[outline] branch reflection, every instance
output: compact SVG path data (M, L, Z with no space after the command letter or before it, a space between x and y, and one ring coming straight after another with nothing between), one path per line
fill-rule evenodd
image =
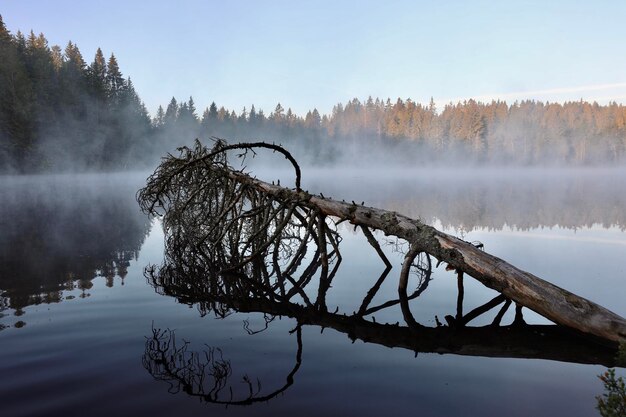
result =
M297 326L295 330L297 343L297 352L294 366L287 376L285 384L267 394L261 394L262 388L260 379L254 381L245 374L237 390L231 383L232 371L230 360L224 359L222 349L210 347L201 353L188 350L189 342L178 343L174 331L157 329L152 329L152 337L147 339L145 352L142 358L143 365L156 380L168 382L169 386L168 392L174 394L182 391L191 396L197 397L206 402L229 405L250 405L257 402L265 402L277 396L287 390L294 382L294 376L300 367L302 359L302 334L301 327ZM237 392L243 392L241 399L235 398Z
M164 264L146 268L146 277L158 293L177 298L181 303L196 305L202 315L211 314L223 318L235 312L264 314L266 329L277 316L295 319L298 344L296 362L284 386L268 394L261 391L260 385L247 380L246 396L237 398L229 384L230 363L221 357L221 351L210 349L202 354L188 351L188 344L179 345L170 331L155 330L145 345L144 366L155 378L169 382L171 392L181 391L213 403L245 405L273 398L290 386L302 360L302 327L308 325L334 329L354 340L423 352L491 357L530 358L615 366L616 347L604 344L555 325L528 325L524 323L521 308L517 308L514 323L502 325L502 318L512 302L501 294L463 315L463 276L458 272L458 293L455 313L445 316L446 325L437 320L437 327L428 327L416 321L410 307L428 287L433 269L431 258L414 247L406 252L398 287L398 297L370 306L389 275L392 266L370 230L362 229L363 235L386 267L372 287L365 293L357 311L351 313L328 309L327 298L342 261L340 250L341 237L334 222L317 211L285 201L278 202L221 175L214 180L223 182L220 187L193 190L191 194L177 197L172 203L185 209L168 209L164 218L166 237L166 251ZM399 306L403 314L395 324L377 323L371 314ZM470 322L501 305L490 326L470 327ZM202 172L190 171L187 181L194 183L194 175L210 175L210 171ZM417 282L414 288L409 289L409 283ZM257 332L243 326L251 334Z

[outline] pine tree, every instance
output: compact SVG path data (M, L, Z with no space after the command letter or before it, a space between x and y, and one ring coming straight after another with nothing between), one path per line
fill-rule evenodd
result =
M315 107L313 111L311 111L307 112L306 117L305 115L304 126L308 129L316 129L320 127L321 123L321 118L319 113L317 109Z
M164 126L173 126L178 118L178 112L179 108L176 100L173 96L166 109L164 117Z
M256 125L257 117L257 112L255 107L253 103L251 106L251 108L248 117L249 122L251 126Z
M122 93L121 95L122 99L121 101L124 106L129 106L131 110L135 111L139 109L141 102L132 82L131 77L127 77L129 79L123 82Z
M205 108L204 112L203 112L200 124L201 130L201 136L211 136L210 133L209 133L212 127L212 123L209 110L208 108Z
M94 60L88 69L88 75L91 88L95 95L103 99L106 97L107 87L107 64L101 49L98 48L94 58Z
M212 120L217 120L218 116L218 109L215 102L212 102L209 108L209 115Z
M273 113L269 117L276 122L281 122L284 117L284 109L280 103L277 103Z
M16 44L18 54L22 55L25 53L26 47L26 40L22 32L18 30L15 37L15 46Z
M238 118L237 121L240 126L244 126L248 121L248 114L245 106L244 106L241 113Z
M155 128L159 128L163 126L165 118L165 113L162 106L160 104L155 115L155 116L152 122L152 123Z
M12 37L3 20L2 15L0 15L0 44L12 43Z
M296 126L297 120L291 108L288 108L285 118L287 125L290 128L295 128Z
M107 68L106 78L107 96L114 102L116 102L118 97L121 93L124 86L124 79L120 70L117 60L112 53L108 61Z
M198 120L197 114L194 101L191 95L189 98L188 104L188 108L189 114L193 120L195 122L199 121Z
M65 49L66 63L68 69L78 75L78 74L82 75L86 65L78 46L69 41Z
M52 64L56 72L59 73L62 69L64 61L63 53L59 45L53 45L51 48L51 54Z
M321 123L321 119L319 111L318 112L317 108L314 108L312 113L312 117L313 123L315 127L319 127Z
M29 74L36 90L36 94L42 105L47 105L49 96L55 88L54 83L54 76L56 72L53 65L51 52L48 46L48 42L42 34L35 36L32 30L26 42L25 60Z

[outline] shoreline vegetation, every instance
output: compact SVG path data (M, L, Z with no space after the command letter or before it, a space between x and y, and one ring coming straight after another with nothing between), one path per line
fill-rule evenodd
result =
M238 112L213 104L203 110L197 109L192 96L184 102L174 98L151 117L135 89L131 77L124 77L114 53L107 58L99 48L91 63L87 63L77 45L70 41L64 49L56 45L50 46L44 34L9 33L0 15L0 173L137 170L153 168L163 155L200 138L206 141L213 136L235 141L265 141L280 144L288 149L304 164L324 165L339 164L367 166L374 161L390 166L579 166L617 166L626 163L626 106L612 102L606 105L582 101L556 103L527 100L510 103L503 101L480 102L471 99L437 108L433 100L426 105L407 99L356 98L336 105L330 114L322 114L315 108L302 117L279 103L269 115L251 105Z

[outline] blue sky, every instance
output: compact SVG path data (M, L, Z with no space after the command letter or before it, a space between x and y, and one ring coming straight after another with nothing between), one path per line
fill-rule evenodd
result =
M253 103L269 114L278 102L301 115L316 106L323 114L331 111L333 105L355 97L410 98L423 103L434 97L440 109L445 103L473 97L485 101L500 97L509 101L527 98L555 101L584 99L589 100L626 102L626 1L443 1L246 1L134 1L0 0L0 12L9 30L44 32L50 43L65 46L68 40L76 42L88 63L99 46L107 56L114 52L125 76L131 76L137 90L152 114L160 103L166 106L172 96L185 101L191 95L200 111L213 102L239 112Z

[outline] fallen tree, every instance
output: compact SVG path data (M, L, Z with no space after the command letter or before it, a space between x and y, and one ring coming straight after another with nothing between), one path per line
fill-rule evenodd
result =
M164 214L164 226L170 239L184 240L187 244L180 248L188 259L202 258L220 274L259 273L267 282L272 276L276 281L271 288L280 288L285 297L285 281L291 279L288 272L297 268L304 259L307 241L313 240L318 244L314 259L322 265L321 283L316 301L310 302L301 294L308 304L320 310L325 310L324 297L336 269L330 269L329 257L339 256L337 245L339 238L328 226L327 220L330 216L336 223L347 221L362 228L374 248L378 246L368 230L378 230L407 241L410 247L405 257L399 280L399 294L403 312L409 327L420 328L411 317L406 294L406 286L411 267L419 254L427 254L457 270L459 276L468 275L503 295L495 298L488 308L504 303L503 311L514 301L519 308L527 307L557 324L615 343L626 341L626 320L607 309L518 268L460 239L442 232L419 221L394 212L326 198L322 195L312 195L300 188L300 168L288 152L279 146L262 143L228 145L219 139L211 149L204 147L198 142L194 148L182 148L180 157L168 156L149 179L146 187L139 192L138 199L144 211L154 214ZM241 150L244 157L256 148L267 148L283 154L293 165L296 173L294 190L262 181L230 167L227 156L228 151ZM283 274L277 266L277 255L269 269L264 260L267 253L272 251L276 254L296 236L295 228L304 231L305 238L290 249L296 256ZM187 260L184 266L191 273L203 273ZM305 277L293 290L311 277Z

